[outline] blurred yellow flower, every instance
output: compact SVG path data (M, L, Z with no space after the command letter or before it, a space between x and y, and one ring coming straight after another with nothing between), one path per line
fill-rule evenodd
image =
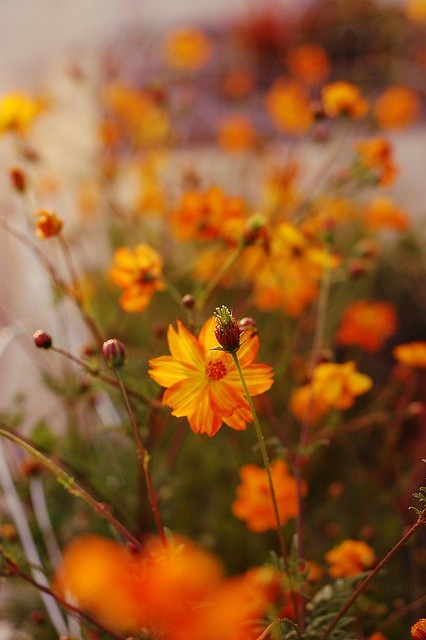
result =
M289 51L286 58L287 65L292 76L309 86L314 86L322 84L326 80L330 73L330 61L324 48L316 44L305 44Z
M358 87L351 83L344 81L338 81L333 83L325 85L321 92L321 97L324 110L329 117L338 117L340 116L352 118L360 118L367 114L368 108L368 101L362 95Z
M393 351L393 355L398 362L410 368L426 368L426 341L413 341L413 342L401 344L395 347Z
M203 67L210 60L213 50L213 44L211 39L200 29L191 27L183 27L168 31L164 39L163 46L164 57L166 62L170 67L183 71L195 71Z
M231 355L222 351L215 350L219 345L214 334L215 318L211 317L204 324L197 339L179 320L176 331L170 324L167 336L171 355L154 358L149 361L149 374L157 383L166 388L163 398L163 404L172 408L172 415L179 417L187 417L191 429L196 433L204 433L210 436L214 436L224 423L236 430L244 430L252 419L252 415L243 391L240 379ZM238 352L238 357L251 395L255 396L268 390L273 385L273 372L271 366L254 363L259 347L259 338L248 330L244 335L242 345Z
M250 119L241 115L231 115L221 121L219 126L218 139L220 147L226 151L245 151L253 148L256 138L256 131L254 126Z
M241 482L236 489L237 497L231 506L234 516L244 521L250 531L259 533L278 528L273 507L271 492L267 473L265 469L253 464L246 464L241 467L239 471ZM271 475L280 518L280 522L283 526L288 520L296 517L298 510L298 492L296 480L290 475L287 463L280 458L271 463ZM306 483L302 483L302 495L306 495Z
M408 87L400 85L391 85L384 90L376 99L373 106L373 113L378 125L385 129L392 129L405 127L413 123L419 114L420 110L420 101L417 93Z
M114 284L124 289L119 301L120 306L127 312L141 312L148 306L154 292L164 290L165 285L162 279L162 272L163 260L159 253L149 245L141 243L132 250L126 247L119 247L115 252L113 264L109 271L109 275Z
M18 92L4 95L0 99L0 134L7 132L13 132L21 134L25 133L36 118L42 111L44 107L42 101L31 98L24 93Z
M266 96L266 109L276 128L285 132L296 135L306 132L313 125L314 117L309 96L303 86L296 81L285 77L279 77L273 83Z
M420 22L426 22L426 0L405 0L406 4L406 13L408 17L412 20Z
M362 541L347 539L326 553L325 558L327 562L330 566L329 571L330 576L334 578L354 576L364 571L372 568L376 562L376 558L374 550L366 543Z

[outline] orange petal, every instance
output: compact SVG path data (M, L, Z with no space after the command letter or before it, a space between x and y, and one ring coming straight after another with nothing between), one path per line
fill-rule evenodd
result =
M193 334L188 331L180 321L177 321L177 332L171 324L168 330L167 336L170 352L175 359L187 365L194 370L204 370L204 353L199 343Z
M193 369L182 363L176 360L171 356L162 356L149 360L150 368L148 373L156 382L162 386L167 388L180 381L188 378L195 373Z
M207 398L207 380L201 376L192 376L194 377L179 381L166 390L163 396L163 404L169 406L173 409L172 414L178 417L188 416L193 412L200 400L200 396L205 394Z

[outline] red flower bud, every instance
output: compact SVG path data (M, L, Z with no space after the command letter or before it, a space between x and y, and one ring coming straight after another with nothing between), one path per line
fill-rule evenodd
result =
M35 345L39 348L47 349L51 348L52 344L52 340L51 336L42 330L38 330L33 334L33 338Z
M214 313L216 320L214 329L215 337L225 352L232 353L236 352L240 347L240 336L242 332L236 320L227 307L223 306L216 309Z
M125 345L120 341L116 339L109 339L103 343L102 348L102 352L106 362L111 368L116 369L121 368L124 364L127 355Z

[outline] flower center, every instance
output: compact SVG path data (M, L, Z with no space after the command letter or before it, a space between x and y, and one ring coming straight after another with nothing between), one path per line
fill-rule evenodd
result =
M208 362L206 366L206 373L209 379L214 380L219 380L226 375L227 371L225 364L219 359L213 360Z

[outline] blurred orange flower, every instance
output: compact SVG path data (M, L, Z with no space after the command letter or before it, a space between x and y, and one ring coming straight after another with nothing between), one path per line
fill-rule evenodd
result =
M117 632L128 634L137 634L149 629L150 635L168 640L186 640L191 637L207 640L242 640L251 636L249 623L255 618L264 615L274 593L271 587L276 580L276 573L259 568L233 578L224 578L222 564L213 556L186 540L176 539L166 550L156 538L149 540L141 553L132 553L116 542L94 535L85 535L71 542L64 551L62 563L56 577L56 589L65 597L74 599L81 608L91 613L101 622Z
M163 260L159 253L149 245L141 243L132 250L126 247L119 247L114 254L114 262L109 271L109 275L114 284L124 289L119 301L120 306L127 312L141 312L148 306L154 292L164 290L165 285L162 279L162 272Z
M420 618L411 628L411 635L413 640L426 640L426 618Z
M253 148L255 142L256 134L255 128L252 122L247 117L239 115L230 115L220 123L218 135L219 143L220 147L227 151L244 151Z
M366 207L363 212L362 219L365 226L373 230L378 230L386 228L398 231L406 231L410 226L410 221L406 212L401 209L388 197L380 196L373 199Z
M342 116L352 118L361 118L368 112L368 101L362 95L358 87L351 83L344 81L338 81L324 86L321 92L322 103L325 113L330 117L337 117Z
M300 420L309 419L314 422L333 409L346 410L354 405L356 397L369 391L373 384L370 377L357 371L355 362L349 361L342 364L327 362L318 364L313 371L311 383L295 389L292 394L290 404L291 412Z
M426 341L413 341L413 342L401 344L397 346L393 349L393 354L395 358L399 363L412 368L426 368Z
M391 303L365 299L354 302L348 305L343 315L341 323L336 335L336 339L339 344L346 345L357 345L368 351L376 351L380 349L386 340L396 332L398 326L395 308Z
M287 54L286 59L287 65L292 76L296 77L305 84L309 86L314 86L322 84L326 80L330 73L330 61L326 52L320 45L312 44L306 44L293 49Z
M17 92L4 95L0 99L0 134L7 132L13 132L21 134L25 133L36 118L43 110L44 106L41 100L31 98L24 93Z
M374 116L379 126L386 129L398 128L408 126L417 118L420 108L420 103L419 98L416 92L408 87L399 85L391 85L384 90L375 101L373 107Z
M149 374L157 383L166 388L163 398L163 404L172 408L172 415L179 417L187 417L191 429L196 433L204 433L210 436L214 436L224 423L236 430L244 430L252 419L252 415L243 391L240 379L230 354L215 350L219 345L214 334L215 317L212 317L204 323L198 338L188 331L180 321L177 322L177 332L170 324L167 336L171 355L154 358L149 361ZM238 357L251 395L255 396L268 390L273 385L273 372L271 366L254 363L259 347L259 338L248 330L244 335L243 343L238 352Z
M191 27L183 27L168 31L164 39L163 48L165 61L171 67L183 71L195 71L203 67L210 60L213 50L213 44L211 39L200 29Z
M273 83L266 96L266 108L274 124L278 129L288 133L296 135L304 133L310 128L313 123L314 119L309 96L301 84L294 80L284 77L279 77Z
M171 219L172 228L175 236L178 240L221 240L235 242L241 234L246 215L244 202L241 197L228 196L219 187L212 187L203 191L185 191L176 209L172 212Z
M267 473L265 469L253 464L246 464L241 467L239 471L241 482L236 488L237 497L231 506L234 516L244 521L250 531L261 533L278 527L275 516ZM283 525L290 519L296 517L298 509L298 497L296 480L290 475L287 464L282 458L271 462L271 473L281 524ZM302 493L306 495L306 483L302 487Z
M330 566L329 571L330 576L334 578L354 576L373 567L376 561L376 557L373 549L366 543L362 541L347 539L326 553L325 558L327 562Z
M377 178L378 183L382 186L387 186L393 184L397 173L396 167L393 161L392 151L392 147L389 141L384 138L378 137L368 140L362 140L355 143L355 148L358 155L358 161L361 167L370 172Z

